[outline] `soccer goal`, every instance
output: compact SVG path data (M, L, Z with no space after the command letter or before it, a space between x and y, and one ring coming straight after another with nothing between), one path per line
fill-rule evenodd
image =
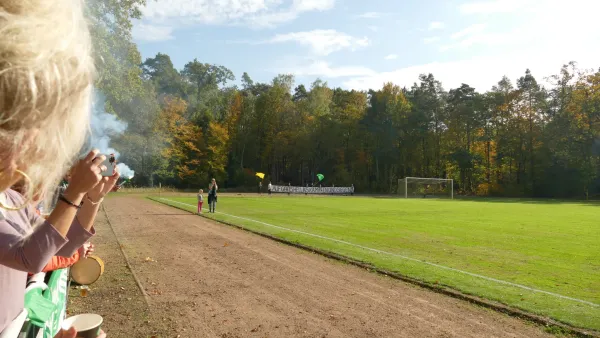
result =
M406 198L426 198L430 197L443 198L448 198L453 199L454 195L453 184L453 179L429 178L407 177L406 178L398 180L398 194Z

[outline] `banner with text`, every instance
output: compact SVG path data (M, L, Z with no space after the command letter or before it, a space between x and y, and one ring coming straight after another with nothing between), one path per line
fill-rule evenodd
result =
M304 187L292 186L272 185L272 192L275 193L303 194L354 194L354 187Z

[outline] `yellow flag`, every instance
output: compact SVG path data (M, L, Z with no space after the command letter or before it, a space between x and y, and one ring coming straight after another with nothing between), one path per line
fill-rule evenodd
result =
M264 173L257 172L256 175L258 177L261 179L264 179L265 175Z

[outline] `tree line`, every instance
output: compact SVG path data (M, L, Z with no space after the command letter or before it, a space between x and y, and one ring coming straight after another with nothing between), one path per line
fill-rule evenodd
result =
M467 84L448 90L431 74L422 74L409 89L387 83L376 89L361 91L332 88L318 78L308 87L296 85L292 75L278 75L269 83L254 82L248 73L241 74L241 85L232 85L237 76L225 66L204 63L194 58L178 71L165 53L143 60L131 38L131 18L140 17L135 0L126 4L105 0L103 7L92 13L93 33L100 73L97 86L107 96L106 109L130 124L126 134L113 139L113 145L122 155L121 159L136 171L135 185L166 184L184 188L203 186L214 176L225 187L254 187L257 183L256 172L264 172L272 183L303 185L315 183L317 173L325 174L325 185L348 186L353 183L358 192L396 192L398 179L408 176L454 179L456 192L468 195L579 198L600 196L600 71L578 69L574 61L557 70L558 74L539 82L528 69L514 82L504 76L490 91L482 93Z

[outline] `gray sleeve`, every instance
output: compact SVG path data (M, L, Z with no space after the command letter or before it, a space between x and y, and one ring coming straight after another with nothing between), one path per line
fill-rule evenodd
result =
M40 272L56 253L60 249L68 242L50 223L45 222L34 228L31 234L24 236L18 229L23 228L7 220L0 220L0 264L7 266L16 270L34 273Z
M68 241L62 246L59 249L55 254L56 256L65 257L69 258L85 243L95 234L95 230L92 227L92 232L86 231L76 218L78 217L75 217L70 227L66 237L67 237ZM30 207L23 210L27 216L30 220L32 224L37 224L45 221Z
M63 257L70 257L84 244L96 233L93 227L91 230L93 232L89 232L83 228L76 217L71 225L71 226L67 235L68 242L57 251L56 255Z

